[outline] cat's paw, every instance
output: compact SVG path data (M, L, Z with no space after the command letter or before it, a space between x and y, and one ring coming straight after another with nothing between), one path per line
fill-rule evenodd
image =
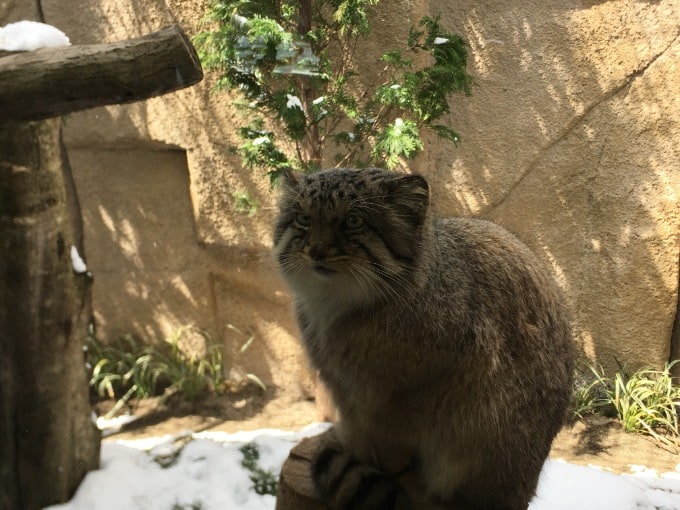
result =
M371 466L361 463L344 451L338 443L331 443L321 447L312 460L312 477L317 493L322 500L334 509L339 510L411 510L413 505L408 496L398 483L395 478Z

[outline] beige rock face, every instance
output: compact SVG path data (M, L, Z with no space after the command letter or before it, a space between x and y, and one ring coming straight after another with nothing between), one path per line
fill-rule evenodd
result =
M659 365L668 359L672 325L677 302L680 157L678 143L680 132L680 70L677 65L680 48L680 5L672 2L649 3L609 2L589 6L551 3L547 10L542 3L507 3L502 8L492 2L456 3L456 29L465 30L471 44L478 85L472 100L461 100L454 122L459 123L464 142L454 153L435 146L416 166L425 173L434 173L445 191L436 198L445 213L484 216L511 229L551 265L571 302L576 332L587 354L610 367L615 365L614 358L633 364Z
M491 219L513 231L550 265L568 297L576 334L587 355L612 368L615 358L633 365L659 365L669 358L670 338L677 300L680 213L680 5L676 0L587 2L566 0L562 2L469 0L452 2L383 0L362 63L370 73L373 55L405 38L409 25L425 14L440 15L445 27L464 36L470 44L470 70L477 82L472 98L454 97L449 122L463 137L457 149L428 138L425 152L410 166L430 179L435 206L442 215L469 215ZM236 357L241 366L295 399L306 392L306 362L296 342L289 299L270 258L270 228L274 212L274 197L265 178L243 169L228 147L238 143L234 127L241 121L227 94L210 92L211 76L196 87L138 104L103 108L69 116L64 127L86 223L86 256L95 276L95 305L100 334L105 338L130 332L156 340L184 324L196 324L230 347L233 354L250 335L256 336L252 348ZM46 20L63 30L75 45L133 38L178 21L190 35L197 33L207 0L42 0ZM251 218L234 212L234 192L247 191L260 205ZM0 23L17 20L18 6L0 2Z

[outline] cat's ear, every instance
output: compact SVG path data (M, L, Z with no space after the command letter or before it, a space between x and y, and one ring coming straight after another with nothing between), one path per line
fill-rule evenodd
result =
M281 172L280 177L280 183L284 189L293 190L298 190L300 184L298 176L296 176L290 169L286 169Z
M416 174L397 177L388 181L388 199L396 206L408 209L414 213L424 216L427 212L430 200L430 192L429 185L425 178Z

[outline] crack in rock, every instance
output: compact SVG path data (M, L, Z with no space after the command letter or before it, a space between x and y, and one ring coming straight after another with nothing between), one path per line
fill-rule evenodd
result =
M635 80L644 75L646 71L674 46L680 38L680 30L672 39L670 43L661 51L655 55L646 63L626 76L622 83L603 93L601 97L588 106L581 114L574 117L569 121L564 129L557 137L546 145L540 148L540 152L535 159L515 182L498 202L491 204L487 211L490 212L504 204L507 200L526 178L529 175L533 172L549 151L559 143L567 138L573 131L577 127L596 109L601 105L607 102L618 95L625 90L626 94Z

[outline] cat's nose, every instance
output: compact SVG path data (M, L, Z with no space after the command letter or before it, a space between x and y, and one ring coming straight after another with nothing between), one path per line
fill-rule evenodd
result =
M310 258L315 261L319 261L325 259L329 253L329 249L327 245L318 243L316 243L309 246L307 252Z

